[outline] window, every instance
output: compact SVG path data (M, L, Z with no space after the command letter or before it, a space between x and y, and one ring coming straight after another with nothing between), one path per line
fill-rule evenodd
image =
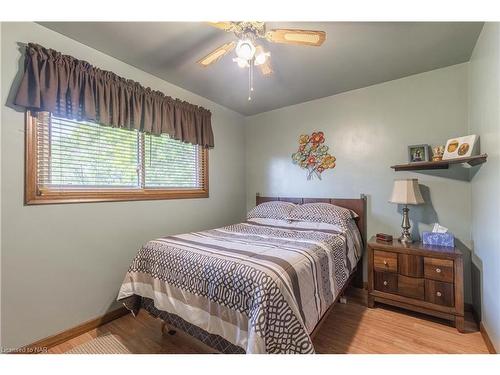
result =
M200 146L190 144L175 140L164 134L160 136L145 134L141 132L98 125L94 123L69 120L53 116L45 111L33 115L28 112L26 134L26 183L25 200L27 204L159 199L208 197L208 151Z

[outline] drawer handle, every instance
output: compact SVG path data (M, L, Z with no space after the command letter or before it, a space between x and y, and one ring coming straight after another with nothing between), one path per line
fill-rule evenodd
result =
M385 280L383 283L384 286L387 286L388 284L387 280L386 282Z
M439 291L437 291L436 294L439 298L440 297L442 296L442 293Z
M387 266L388 264L387 260L384 259L383 264Z
M440 268L436 268L436 271L437 273L441 273L441 269Z

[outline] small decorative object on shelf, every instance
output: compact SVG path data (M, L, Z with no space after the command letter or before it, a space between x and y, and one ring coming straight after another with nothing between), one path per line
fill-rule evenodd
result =
M444 151L445 147L444 145L440 145L432 148L432 153L433 153L432 157L432 161L434 162L437 161L441 161L443 158Z
M429 161L429 145L425 144L421 144L423 145L414 145L408 146L408 154L409 162L411 163L416 162L420 162Z
M292 154L292 159L293 163L298 165L302 168L307 169L307 179L311 180L314 175L321 179L321 173L327 169L334 169L336 158L328 153L329 147L324 144L325 140L323 132L319 131L320 132L314 132L310 135L305 134L299 137L299 146L298 151Z
M400 180L395 180L393 190L390 201L391 203L404 204L402 225L402 233L399 239L400 242L405 243L411 243L413 242L410 230L411 227L408 214L409 213L408 204L415 205L423 204L424 201L420 191L417 179L402 179Z
M443 160L468 157L479 154L478 145L478 141L479 137L476 135L467 135L469 136L458 137L450 139L447 141L445 149L443 156Z

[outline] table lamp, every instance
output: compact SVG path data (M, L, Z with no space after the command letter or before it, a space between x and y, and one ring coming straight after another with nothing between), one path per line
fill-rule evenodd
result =
M398 240L403 243L412 243L413 241L410 232L411 227L408 214L409 210L408 205L414 205L423 204L424 201L419 188L418 179L399 179L394 181L394 184L392 194L389 202L399 204L404 204L405 206L403 209L402 233Z

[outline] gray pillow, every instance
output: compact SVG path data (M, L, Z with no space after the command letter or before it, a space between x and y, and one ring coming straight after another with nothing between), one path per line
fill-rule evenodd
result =
M286 220L286 218L290 215L292 211L296 206L295 204L289 202L275 201L270 201L258 205L249 211L247 215L247 219L258 218L265 218Z
M307 203L300 205L296 205L294 209L290 213L290 215L285 219L296 221L304 221L328 223L337 225L343 228L347 228L349 222L359 216L351 210L328 203Z

